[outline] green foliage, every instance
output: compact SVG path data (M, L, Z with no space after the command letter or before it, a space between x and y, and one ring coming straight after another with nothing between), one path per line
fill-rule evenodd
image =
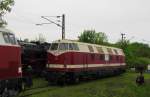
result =
M123 49L126 56L126 62L129 68L130 67L136 67L134 68L143 67L145 69L146 69L148 64L150 64L150 47L146 44L135 42L136 43L131 43L127 40L122 41L124 42L121 41L117 42L115 46L118 47L122 48Z
M119 48L125 49L130 43L130 41L128 40L119 40L119 41L115 43L115 46Z
M2 18L6 13L6 12L10 12L11 10L11 8L14 4L14 0L0 0L0 20L1 18L0 22L0 27L5 25L6 23L7 25L6 20L5 22Z
M107 44L108 41L107 38L106 34L102 32L97 32L94 30L84 30L82 34L78 37L80 42L83 42L97 44Z
M143 71L147 69L147 64L148 66L149 62L146 58L144 58L140 57L142 58L138 57L136 62L135 67L139 72Z
M133 43L129 45L128 44L128 48L132 51L130 52L134 52L132 53L138 57L145 57L150 58L150 47L146 44L140 43L134 42L136 43Z

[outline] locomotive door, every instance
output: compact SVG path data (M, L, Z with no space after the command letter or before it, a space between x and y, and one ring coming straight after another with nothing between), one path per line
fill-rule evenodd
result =
M66 54L68 55L64 55L64 66L66 69L68 64L69 66L71 63L71 59L70 61L71 54Z

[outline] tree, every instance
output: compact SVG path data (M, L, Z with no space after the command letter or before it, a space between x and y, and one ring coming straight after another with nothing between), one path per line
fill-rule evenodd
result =
M115 45L117 47L118 47L122 48L125 54L126 58L126 63L128 67L133 67L138 68L136 69L143 67L141 68L146 69L146 67L149 63L150 65L150 54L149 50L150 52L150 47L146 44L136 42L132 43L129 42L129 40L120 41L122 40L118 41Z
M11 8L14 4L14 0L0 0L0 27L1 27L7 24L5 20L4 21L3 17L6 13L11 11Z
M129 48L134 54L135 55L138 57L145 57L150 58L150 48L148 44L146 44L135 42L136 43L131 43L129 46Z
M78 37L80 42L83 42L97 44L106 44L108 42L106 34L102 32L97 32L94 30L84 30L82 34Z

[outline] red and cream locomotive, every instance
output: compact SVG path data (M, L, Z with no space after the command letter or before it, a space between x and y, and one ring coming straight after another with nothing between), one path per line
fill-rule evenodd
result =
M16 93L17 90L17 92L22 88L21 79L22 75L21 64L21 49L19 45L18 45L14 35L10 30L4 28L0 28L0 96L8 96L8 95L10 96L9 92L14 93Z
M125 60L125 56L122 50L122 49L111 47L93 44L85 43L69 40L57 40L59 41L54 41L51 45L50 49L48 51L48 62L47 67L48 75L47 77L50 82L58 82L56 83L63 82L76 82L85 77L96 77L98 78L104 76L108 74L118 74L124 71L125 71L125 65L126 67Z

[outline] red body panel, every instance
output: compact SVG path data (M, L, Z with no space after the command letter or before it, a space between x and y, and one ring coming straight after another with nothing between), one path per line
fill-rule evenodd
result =
M112 58L111 60L106 62L103 58L103 60L99 58L101 57L99 56L104 56L104 54L93 53L79 52L66 52L61 54L57 56L54 55L48 52L48 64L59 64L57 65L61 64L66 65L64 64L69 65L80 65L84 64L82 65L95 64L120 64L125 63L125 59L124 56L118 55L112 55L111 54ZM86 68L47 68L51 71L73 71L88 70L92 70L99 69L99 67L90 67ZM119 65L115 67L120 67ZM108 68L106 67L104 66L104 68ZM117 58L118 56L118 60Z
M21 77L21 72L18 71L19 67L21 67L21 48L17 46L10 46L0 45L0 80L7 79L16 78Z
M80 64L104 64L107 62L103 60L100 60L100 55L103 55L101 54L92 53L76 52L67 52L62 54L61 54L57 56L54 55L50 53L48 53L48 64L75 64L73 65ZM124 57L125 56L117 55L110 55L112 56L112 60L106 63L123 63L125 62ZM118 56L119 60L116 60L116 56ZM95 58L92 58L93 57Z

